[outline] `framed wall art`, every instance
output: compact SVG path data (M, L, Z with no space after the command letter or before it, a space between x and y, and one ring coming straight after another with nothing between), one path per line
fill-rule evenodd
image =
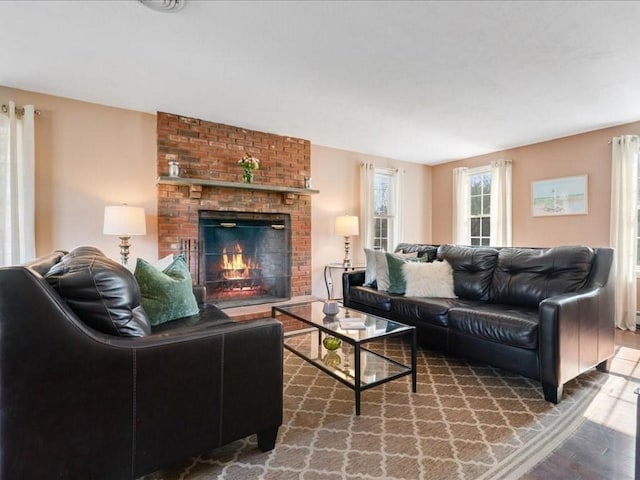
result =
M580 175L578 176L564 177L532 182L532 210L533 216L544 216L577 215L587 214L587 175Z

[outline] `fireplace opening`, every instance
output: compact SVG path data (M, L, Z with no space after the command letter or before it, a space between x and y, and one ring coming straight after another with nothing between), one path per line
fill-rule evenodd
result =
M223 308L280 301L289 299L291 295L291 240L290 215L282 214L206 211L199 211L199 262L200 282L206 286L207 301Z

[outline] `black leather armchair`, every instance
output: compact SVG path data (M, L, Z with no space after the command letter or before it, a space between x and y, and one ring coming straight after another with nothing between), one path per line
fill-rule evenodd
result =
M273 319L236 323L225 319L215 307L204 308L199 317L180 320L145 337L127 338L102 334L84 325L41 276L49 260L31 265L0 268L0 480L40 480L45 478L111 480L133 479L237 439L257 433L259 449L265 451L273 448L282 418L282 325Z

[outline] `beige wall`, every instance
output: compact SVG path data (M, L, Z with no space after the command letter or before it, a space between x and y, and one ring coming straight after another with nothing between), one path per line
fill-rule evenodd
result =
M440 165L433 167L433 200L437 206L433 212L433 243L448 243L452 241L452 168L462 166L472 167L486 165L496 159L511 159L513 163L513 245L518 246L550 246L566 244L584 244L592 246L609 246L609 233L611 182L611 146L608 142L615 136L640 133L640 122L623 125L558 139ZM531 210L531 181L583 174L588 175L588 215L533 217Z
M79 245L95 245L112 258L119 259L118 238L102 235L103 208L107 205L123 203L144 207L147 215L147 236L133 238L131 257L157 258L156 116L147 114L4 87L0 87L0 103L14 101L19 105L32 104L43 113L36 121L36 244L38 256L54 249L71 249ZM431 230L430 201L431 180L429 167L312 145L311 153L313 188L322 192L312 197L312 221L313 295L327 297L322 273L324 264L341 260L343 256L343 239L333 234L333 223L336 215L359 212L359 165L366 160L382 167L397 167L405 170L405 202L407 214L405 221L405 241L430 241ZM353 260L364 260L358 237L352 242Z
M492 159L507 158L513 160L514 209L513 236L515 245L544 246L574 243L582 243L595 246L608 245L609 231L610 168L611 147L607 142L614 136L640 133L640 122L629 124L430 167L318 146L311 147L311 168L314 188L322 192L312 197L312 274L314 295L326 297L322 270L326 263L340 261L343 255L343 239L333 234L333 224L336 214L359 214L359 165L366 160L382 167L397 167L405 170L404 200L406 216L404 241L443 243L451 242L451 172L453 167L487 165ZM156 153L156 116L0 86L0 104L13 100L19 105L33 104L43 113L36 121L36 247L39 255L56 248L67 249L84 244L95 245L113 258L119 258L117 238L102 235L103 209L105 205L125 203L145 207L147 215L147 236L133 238L132 257L157 258ZM589 177L588 216L533 217L530 210L531 182L536 180L587 173ZM352 240L353 259L364 261L359 237Z
M157 257L156 196L156 117L152 115L3 87L0 86L0 103L5 104L12 99L18 105L32 104L43 113L36 120L36 249L38 256L57 248L69 250L79 245L91 244L101 249L109 256L119 260L118 238L101 234L104 206L124 203L145 208L147 219L147 236L132 238L131 258L139 256L152 259Z
M328 263L340 262L344 256L344 238L334 234L334 222L336 216L345 214L360 215L360 165L364 162L371 162L380 167L394 167L405 171L405 187L403 192L405 209L403 241L416 242L431 242L431 168L421 165L408 163L320 146L311 145L311 165L313 188L318 189L320 194L312 196L312 274L313 294L323 298L327 297L323 274L324 266ZM351 242L352 259L356 262L364 262L364 254L359 237L352 237ZM340 297L341 293L339 272L334 272L335 296Z

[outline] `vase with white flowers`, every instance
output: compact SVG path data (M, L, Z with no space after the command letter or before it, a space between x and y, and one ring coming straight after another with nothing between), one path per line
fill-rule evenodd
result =
M244 183L252 183L254 175L254 170L259 169L260 165L260 160L254 157L249 153L248 153L238 161L243 170L242 178Z

